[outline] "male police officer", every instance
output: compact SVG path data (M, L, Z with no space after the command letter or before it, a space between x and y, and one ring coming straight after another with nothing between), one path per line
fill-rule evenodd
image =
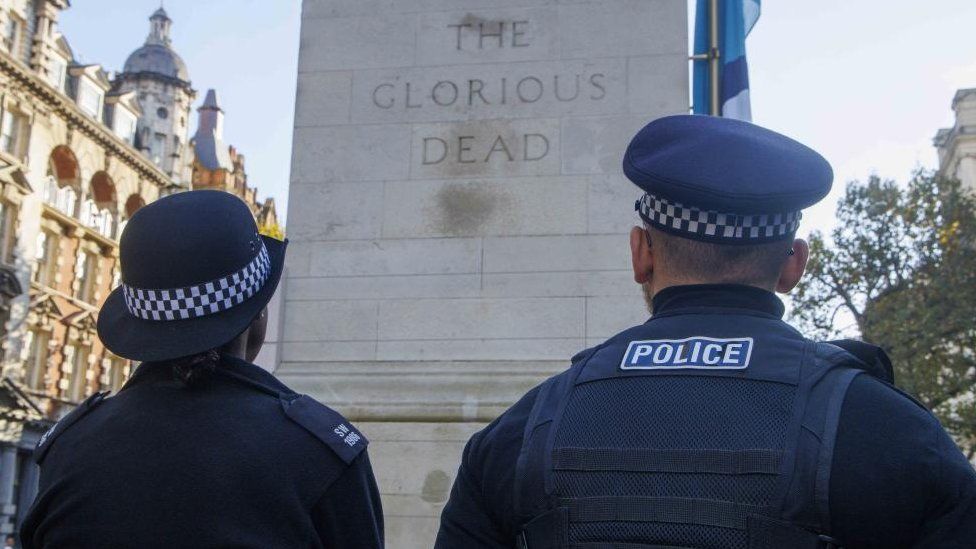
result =
M365 438L341 415L308 397L294 392L251 362L264 342L268 305L282 272L287 243L259 235L250 210L238 197L220 191L194 191L165 197L137 211L123 232L120 245L122 284L107 299L99 314L98 331L105 346L118 355L143 362L117 396L94 395L65 417L42 439L34 455L41 467L39 494L21 529L24 548L347 548L380 549L383 545L383 521L378 492L367 455Z
M652 121L632 140L624 159L624 174L646 192L636 206L643 223L629 234L635 280L644 286L653 318L575 356L570 369L537 387L469 442L443 518L437 548L684 548L976 547L976 474L929 411L882 380L872 352L859 352L870 364L833 345L809 341L781 320L785 308L772 291L789 292L799 281L809 254L806 242L794 238L802 210L823 198L831 188L832 170L820 155L789 138L744 122L703 116L675 116Z

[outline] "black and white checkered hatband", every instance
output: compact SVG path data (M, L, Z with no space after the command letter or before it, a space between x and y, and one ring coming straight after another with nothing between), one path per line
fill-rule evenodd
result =
M242 303L260 290L267 280L271 272L271 263L268 251L262 241L261 248L254 258L244 267L238 271L215 280L187 287L168 289L141 289L122 284L122 292L128 310L132 315L147 320L167 321L196 318L224 311Z
M697 209L664 199L647 193L635 202L635 209L643 220L652 226L677 234L685 233L689 238L720 243L756 243L781 239L795 232L802 216L802 212L798 211L773 214L758 214L744 215Z

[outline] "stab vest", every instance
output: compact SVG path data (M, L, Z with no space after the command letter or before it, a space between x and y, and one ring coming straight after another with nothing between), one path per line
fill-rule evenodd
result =
M853 379L876 365L864 364L839 346L809 341L777 317L748 309L697 309L662 314L574 357L572 368L542 384L526 424L515 474L515 513L525 520L516 544L522 549L780 548L815 549L841 546L830 535L829 482L833 449L843 399ZM722 359L714 347L703 360L703 347L712 342L739 341ZM663 342L668 348L646 357ZM639 362L647 367L629 367Z

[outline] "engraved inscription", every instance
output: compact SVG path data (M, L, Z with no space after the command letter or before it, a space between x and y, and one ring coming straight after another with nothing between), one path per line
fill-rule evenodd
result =
M421 178L478 175L532 175L558 173L559 166L558 151L558 121L550 119L534 120L495 120L419 125L414 128L413 147L412 176Z
M550 146L549 138L539 133L523 133L507 140L503 135L488 136L460 135L450 141L440 137L430 136L422 138L422 165L439 164L449 159L460 164L470 164L479 162L488 163L493 161L508 162L520 161L525 162L539 161L549 154Z
M626 61L622 59L606 59L596 61L574 60L557 63L537 62L497 63L360 71L352 83L352 122L389 121L438 121L505 118L544 117L621 114L627 111Z
M553 5L529 7L501 7L470 11L452 11L427 13L419 16L416 38L417 58L423 65L440 66L462 63L500 63L556 59L560 54L558 22L559 8Z
M582 99L590 101L600 101L607 97L607 76L604 72L581 73L577 72L546 75L529 74L512 77L452 79L437 80L432 83L413 81L388 81L377 84L372 90L371 96L372 104L379 109L417 109L426 107L481 106L531 104L544 99L557 102L570 102Z
M470 14L459 23L446 25L448 28L456 31L456 50L475 49L485 49L486 43L490 47L502 48L507 47L517 48L531 46L526 35L529 22L525 20L517 21L486 21Z

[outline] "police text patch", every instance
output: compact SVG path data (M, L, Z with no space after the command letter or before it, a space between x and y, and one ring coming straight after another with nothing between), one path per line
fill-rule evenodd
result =
M749 365L753 342L753 338L733 338L721 339L701 336L674 340L650 340L630 342L621 364L620 369L744 369Z

